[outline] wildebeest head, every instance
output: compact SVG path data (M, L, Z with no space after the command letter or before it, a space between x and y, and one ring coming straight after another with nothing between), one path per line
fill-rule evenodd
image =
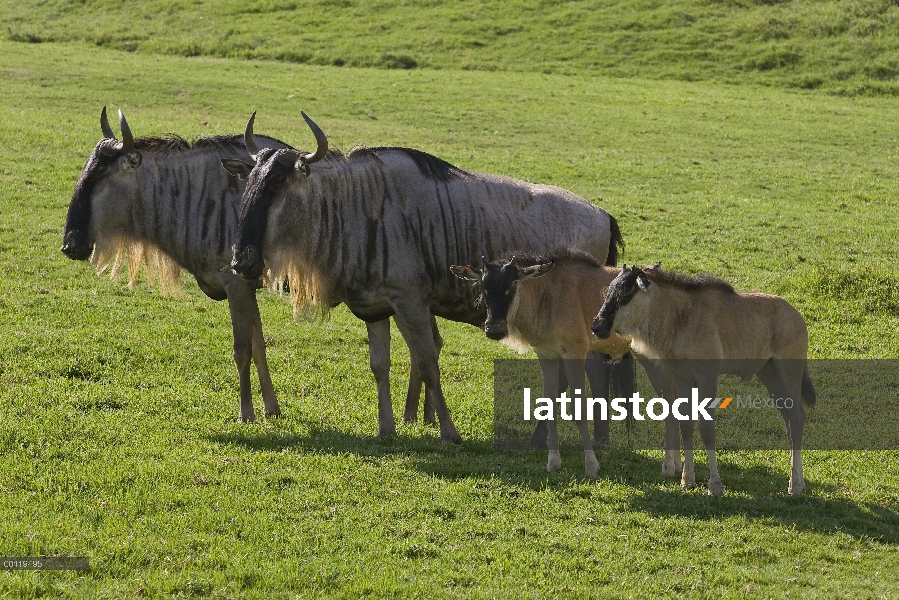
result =
M482 297L487 307L487 319L484 325L484 333L489 339L499 340L505 338L508 334L507 318L518 288L519 281L535 277L539 277L549 272L556 264L553 260L526 267L517 267L514 257L507 262L501 260L488 263L485 258L481 258L484 265L483 271L476 270L470 265L462 266L456 265L449 267L455 276L465 280L475 281L481 287Z
M134 194L133 172L141 165L141 154L132 149L134 139L122 111L118 111L122 137L121 141L116 139L108 121L105 106L101 112L100 123L104 138L96 146L87 162L75 187L66 220L61 251L68 257L75 260L86 260L91 256L98 231L114 233L123 223L126 213L117 205Z
M303 112L300 113L316 137L317 150L311 154L289 149L258 149L253 136L254 112L247 124L245 132L245 145L255 163L249 163L233 159L221 159L224 167L232 175L248 180L240 205L237 243L232 247L233 257L230 267L245 278L256 279L262 274L264 263L261 251L266 230L269 208L274 198L290 185L302 185L310 175L310 165L324 157L328 151L328 141L323 131Z
M647 274L655 272L660 268L661 262L652 267L642 270L636 267L628 268L626 264L622 266L622 271L610 284L606 292L603 304L591 328L594 334L603 340L611 336L616 316L620 310L633 300L639 292L647 292L652 284Z

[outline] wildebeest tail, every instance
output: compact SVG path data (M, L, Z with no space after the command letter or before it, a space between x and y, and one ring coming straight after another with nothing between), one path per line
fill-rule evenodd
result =
M623 252L624 246L622 235L616 220L613 216L609 215L610 225L610 243L606 261L606 266L616 266L618 261L619 249Z
M810 406L814 406L816 401L816 392L808 371L808 367L807 364L804 368L803 377L801 387L801 393L804 404Z

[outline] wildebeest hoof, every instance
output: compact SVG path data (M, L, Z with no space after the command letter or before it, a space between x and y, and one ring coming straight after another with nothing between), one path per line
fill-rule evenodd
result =
M683 475L682 477L681 484L684 489L692 489L695 485L695 475L692 474L688 475Z
M391 429L384 428L386 429L379 429L378 436L377 434L378 439L383 439L395 436L396 432L395 428Z
M791 480L787 490L790 495L798 496L804 494L805 485L804 481L800 481L795 483Z
M709 481L708 487L708 491L709 495L715 496L719 496L723 494L723 483L719 480L717 481Z
M585 464L585 476L588 478L594 479L598 478L599 474L599 466L598 462L594 464Z
M561 470L561 455L557 452L550 452L547 463L547 471L551 472L555 472Z
M670 477L676 476L678 469L676 469L676 466L670 463L663 462L661 471L663 476Z
M280 410L276 410L278 411L266 412L266 417L269 418L279 418L283 415L282 414Z
M441 437L441 443L447 445L451 444L458 445L462 444L462 439L460 435L456 434L456 435L448 437L444 436Z

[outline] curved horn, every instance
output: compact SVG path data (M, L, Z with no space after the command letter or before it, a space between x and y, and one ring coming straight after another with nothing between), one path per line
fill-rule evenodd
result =
M253 128L256 112L254 110L246 126L244 137L245 146L251 157L255 162L256 156L259 152L259 149L256 145L254 139Z
M101 130L103 134L105 139L116 139L113 131L110 126L107 115L106 106L104 106L101 112L100 121Z
M328 153L328 141L325 134L314 121L311 120L305 113L301 111L302 116L312 131L317 141L317 148L314 154L310 155L305 158L307 164L311 164L320 160Z
M120 126L123 138L122 141L122 146L121 150L125 152L130 151L133 145L134 140L130 129L123 113L119 108L118 113Z

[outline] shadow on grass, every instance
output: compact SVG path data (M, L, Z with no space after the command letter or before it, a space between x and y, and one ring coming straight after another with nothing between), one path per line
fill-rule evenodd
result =
M661 476L661 452L649 456L642 452L615 449L596 451L601 466L599 480L633 488L623 499L625 508L657 517L680 517L698 520L720 519L735 516L774 522L821 534L843 533L858 539L866 538L884 543L899 544L899 512L871 503L852 502L841 498L829 499L808 495L832 490L833 486L807 481L807 495L795 498L786 495L788 473L765 465L740 466L725 452L718 453L719 468L726 491L723 497L708 497L703 492L708 473L705 462L697 462L695 475L701 488L691 493L680 488L679 479ZM579 451L562 451L563 467L559 473L546 472L546 451L495 451L491 440L469 440L458 446L441 445L437 430L417 425L399 427L397 435L382 439L351 434L327 426L309 425L307 436L272 428L242 427L237 431L212 435L209 439L214 443L240 446L252 452L280 452L286 448L295 451L356 454L361 457L406 456L410 467L427 475L448 480L471 480L476 486L503 495L516 496L523 490L554 490L564 496L594 497L588 486L592 481L583 477L583 454Z

